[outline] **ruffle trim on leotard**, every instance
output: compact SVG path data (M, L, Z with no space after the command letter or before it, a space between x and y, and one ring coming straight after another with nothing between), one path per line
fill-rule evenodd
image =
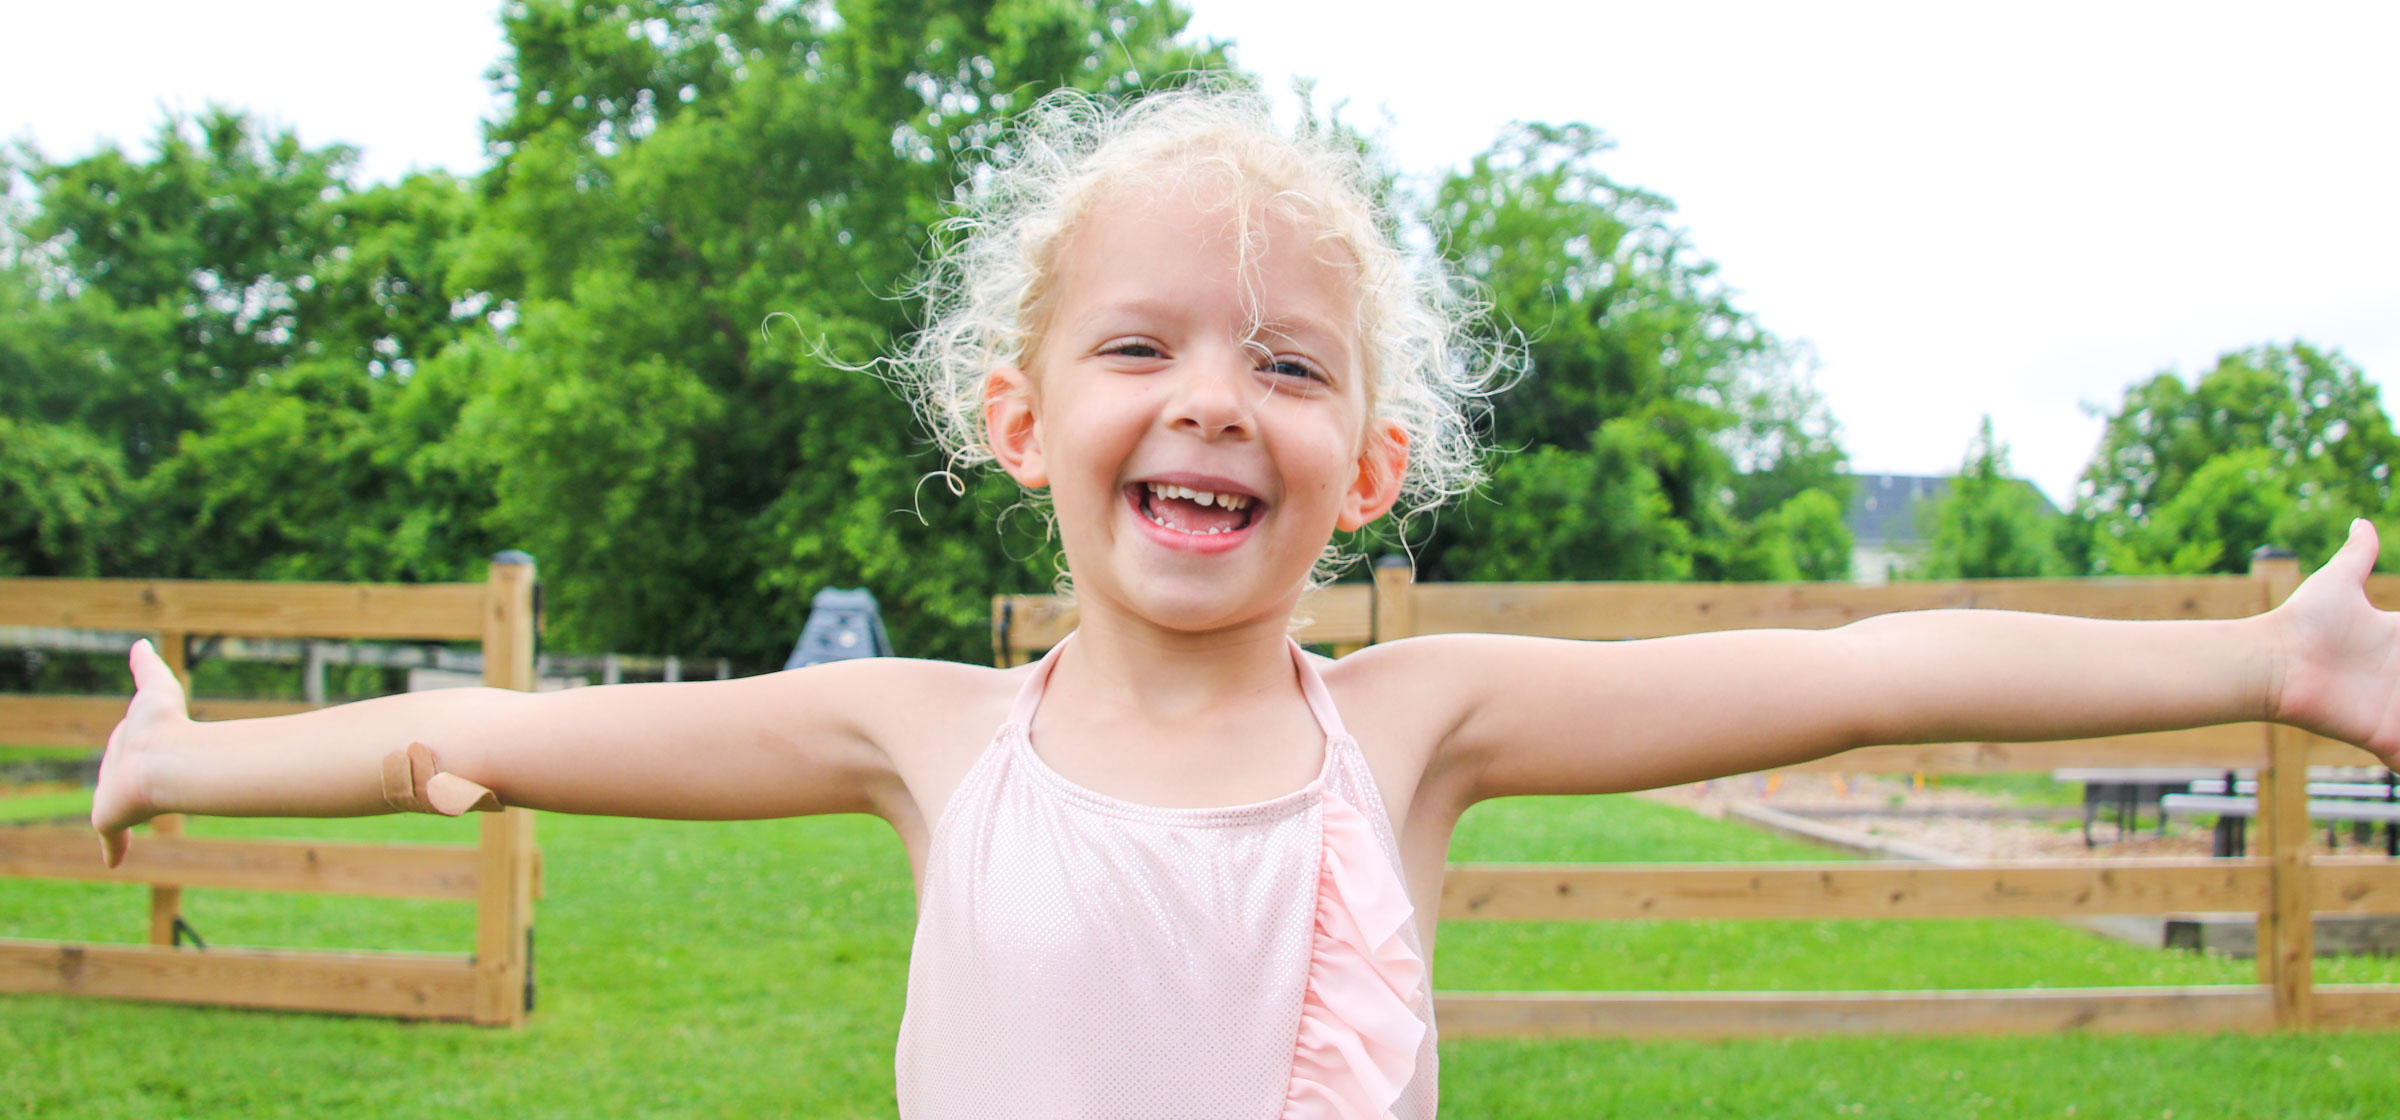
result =
M1340 797L1327 796L1322 803L1322 857L1312 946L1290 1085L1282 1120L1382 1120L1410 1083L1427 1026L1416 1012L1424 997L1426 968L1402 935L1414 912L1404 887L1382 851L1367 819Z

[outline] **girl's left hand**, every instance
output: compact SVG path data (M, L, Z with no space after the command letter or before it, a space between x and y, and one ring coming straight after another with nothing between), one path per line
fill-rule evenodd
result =
M172 741L191 725L183 685L146 638L135 643L129 653L129 664L136 691L124 719L111 732L99 771L90 821L101 840L105 865L117 867L126 855L129 829L162 813L153 800L148 770L157 755L170 751Z
M2362 747L2391 765L2400 766L2400 614L2378 610L2367 599L2364 585L2378 557L2377 533L2371 521L2355 520L2347 543L2321 568L2305 581L2275 613L2282 637L2268 705L2271 718Z

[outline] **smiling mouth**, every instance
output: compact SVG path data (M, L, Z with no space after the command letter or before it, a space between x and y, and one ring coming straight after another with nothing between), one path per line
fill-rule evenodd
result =
M1170 531L1197 536L1213 536L1236 532L1251 526L1263 508L1263 503L1247 495L1202 490L1166 483L1134 483L1129 489L1134 504L1141 515L1155 525Z

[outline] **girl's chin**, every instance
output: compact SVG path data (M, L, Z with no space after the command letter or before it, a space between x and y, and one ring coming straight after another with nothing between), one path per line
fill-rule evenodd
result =
M1260 627L1277 634L1284 633L1298 596L1297 584L1291 596L1243 595L1229 598L1225 587L1216 582L1188 582L1172 580L1146 580L1139 587L1126 589L1116 605L1145 627L1189 635L1214 634L1220 635Z

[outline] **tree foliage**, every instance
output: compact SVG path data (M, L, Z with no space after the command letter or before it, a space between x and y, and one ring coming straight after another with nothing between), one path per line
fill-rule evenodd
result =
M1667 200L1609 179L1596 165L1610 144L1588 125L1520 125L1438 188L1430 217L1444 251L1489 294L1494 330L1523 332L1525 376L1494 405L1496 458L1487 491L1444 520L1420 556L1430 578L1661 579L1837 578L1847 573L1847 530L1839 513L1849 492L1830 418L1796 371L1796 355L1741 311L1673 225Z
M40 299L30 330L10 331L8 376L0 396L11 414L40 416L113 436L137 473L173 452L178 435L194 427L207 403L249 383L254 372L287 362L301 345L302 280L332 245L325 195L343 183L354 157L346 148L306 149L289 132L264 137L239 113L213 108L195 120L170 119L153 134L151 158L136 158L113 146L63 165L26 157L10 170L27 178L40 201L23 216L11 283Z
M992 591L1048 582L1039 538L996 538L983 518L1010 499L1003 483L983 483L980 500L956 501L926 478L942 466L899 399L854 366L890 349L911 325L903 294L942 201L1007 115L1061 84L1126 95L1154 76L1223 64L1215 49L1175 42L1183 16L1166 4L866 0L838 5L644 2L611 5L511 4L503 13L513 57L503 69L510 110L492 129L496 163L483 182L484 217L465 247L457 278L508 311L508 327L468 341L457 361L481 379L459 433L497 483L496 532L540 557L561 606L558 640L584 646L729 649L757 657L789 644L807 595L828 583L874 588L901 649L974 657Z
M904 652L976 658L992 594L1049 585L1055 550L1005 478L954 481L899 399L861 365L892 349L913 323L909 285L945 198L1012 113L1062 84L1125 97L1166 76L1224 67L1221 45L1183 41L1176 7L1138 0L854 0L838 3L509 2L488 172L359 183L347 148L312 148L226 108L166 121L144 147L55 162L25 149L0 169L0 573L418 581L476 577L491 550L524 547L543 563L553 648L657 650L765 661L786 649L811 592L828 584L872 587ZM1744 315L1669 223L1669 204L1600 174L1605 141L1587 126L1522 126L1427 200L1438 239L1492 295L1494 322L1524 326L1528 375L1500 406L1491 491L1440 520L1424 550L1430 578L1838 576L1847 564L1840 449L1790 350Z
M2167 371L2129 389L2120 407L2109 415L2101 448L2086 471L2076 513L2089 566L2096 573L2245 571L2252 551L2267 544L2290 548L2313 563L2337 548L2356 515L2400 525L2392 476L2400 444L2374 384L2346 357L2297 341L2287 345L2264 345L2227 353L2192 384Z
M108 574L118 567L131 485L120 449L79 426L20 421L0 412L0 578L28 576L90 577Z
M2011 475L2006 444L1996 436L1989 416L1984 419L1961 469L1941 498L1924 513L1929 527L1927 549L1906 571L1911 578L1956 579L2065 576L2073 573L2058 541L2064 519L2046 504L2030 484Z
M991 593L1047 586L1056 553L1005 479L953 480L898 398L862 368L911 329L910 282L946 196L1013 112L1062 84L1127 97L1165 76L1223 67L1222 45L1182 41L1179 9L1145 0L848 0L840 3L511 1L487 173L360 184L347 148L312 148L226 108L166 120L138 152L112 146L63 162L20 148L0 168L0 574L405 580L474 578L496 547L535 552L550 586L552 646L776 658L819 586L872 587L905 652L976 658ZM1495 402L1489 487L1409 533L1427 579L1824 579L1848 572L1843 455L1798 351L1759 327L1685 241L1668 201L1605 175L1605 137L1586 125L1519 125L1421 200L1431 238L1485 293L1492 329L1521 342L1524 377ZM1936 520L1925 575L2239 570L2264 542L2323 556L2357 512L2400 526L2391 470L2400 443L2371 383L2343 356L2297 342L2231 352L2193 382L2164 373L2127 391L2065 531L2038 516L1987 425Z
M14 567L174 576L418 579L466 575L485 549L474 510L438 509L446 495L435 480L403 470L410 435L440 440L448 429L395 423L390 411L419 363L454 340L467 325L446 293L447 250L469 222L473 196L449 176L416 176L395 185L358 188L347 148L306 149L290 132L266 133L238 112L213 108L195 119L169 118L142 155L111 147L67 163L21 154L18 167L40 199L13 226L15 251L0 269L0 301L19 311L0 335L0 401L46 433L27 446L76 447L85 435L113 448L113 471L93 460L87 481L108 491L108 548L73 560L32 547Z

